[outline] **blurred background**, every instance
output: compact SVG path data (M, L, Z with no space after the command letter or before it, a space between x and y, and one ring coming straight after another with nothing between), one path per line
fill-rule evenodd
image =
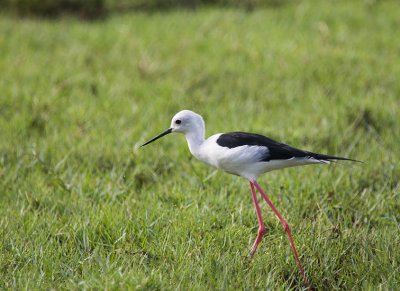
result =
M400 25L398 1L234 0L211 1L159 0L58 0L0 0L0 219L1 249L0 288L9 289L94 288L203 289L304 288L279 223L271 217L267 207L263 206L268 231L257 260L250 264L244 259L256 233L256 222L247 183L239 178L216 172L191 158L183 136L171 135L141 150L137 146L167 128L173 115L184 108L192 110L204 116L208 136L217 132L246 131L259 133L306 150L348 157L364 161L361 165L340 164L326 167L308 167L269 173L259 180L260 185L267 184L272 199L287 218L307 272L316 289L396 289L400 279L399 129L400 73L398 29Z
M143 11L169 10L172 9L194 9L206 6L239 8L246 10L251 10L275 6L279 6L296 1L290 0L212 0L127 0L123 1L103 0L48 0L44 1L34 0L2 0L3 9L22 15L26 15L46 17L56 17L67 14L76 16L83 19L97 19L116 12Z

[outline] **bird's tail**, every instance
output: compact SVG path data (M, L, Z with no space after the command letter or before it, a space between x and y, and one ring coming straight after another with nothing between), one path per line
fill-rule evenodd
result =
M326 163L333 162L338 160L342 160L356 162L361 162L362 164L362 161L357 160L348 158L335 156L308 152L308 153L310 157L320 161L323 162L328 162Z

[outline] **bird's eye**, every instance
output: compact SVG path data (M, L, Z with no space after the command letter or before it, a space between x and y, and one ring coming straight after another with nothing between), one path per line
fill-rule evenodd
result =
M177 124L181 124L181 119L180 121L179 119L174 122Z

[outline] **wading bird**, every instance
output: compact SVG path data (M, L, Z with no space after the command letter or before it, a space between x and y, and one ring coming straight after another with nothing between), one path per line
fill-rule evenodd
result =
M240 132L218 133L205 140L205 124L203 119L200 115L188 110L184 110L177 113L172 119L170 128L160 134L142 145L142 147L170 133L182 133L185 135L191 154L205 163L229 173L244 177L249 180L252 197L255 208L259 226L258 233L251 250L250 255L253 256L256 251L265 231L265 228L255 190L256 188L279 219L288 237L293 253L301 274L307 285L310 286L301 263L290 232L289 226L282 216L259 185L256 180L259 175L270 171L289 167L312 164L328 164L332 161L337 160L343 160L356 161L351 159L329 155L315 153L298 149L258 134Z

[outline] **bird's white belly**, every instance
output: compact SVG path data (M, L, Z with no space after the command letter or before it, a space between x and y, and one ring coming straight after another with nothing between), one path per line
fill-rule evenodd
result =
M258 162L261 158L265 151L256 146L242 146L233 148L221 147L212 142L203 144L200 151L194 154L196 158L210 165L227 172L249 178L248 172L259 172L263 168L256 165L260 163ZM264 162L259 164L265 164Z

